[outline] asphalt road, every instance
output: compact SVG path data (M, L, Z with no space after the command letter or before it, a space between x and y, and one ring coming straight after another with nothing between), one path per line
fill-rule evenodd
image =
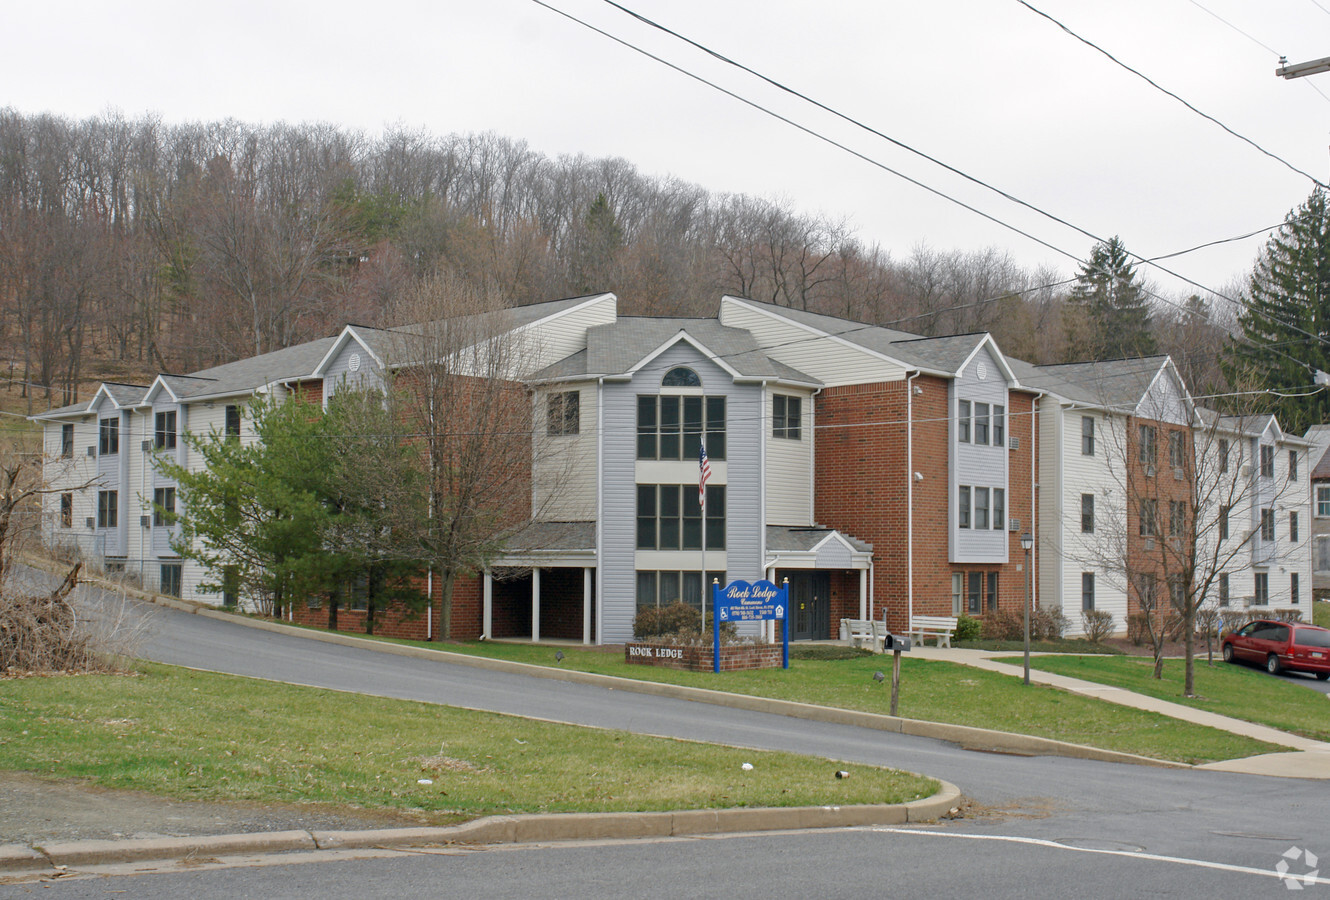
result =
M115 880L140 897L535 896L622 897L626 892L654 896L893 896L970 891L992 897L1049 896L1265 895L1288 890L1272 873L1286 850L1307 850L1330 863L1330 785L1324 782L970 752L938 741L399 657L276 634L160 608L148 608L141 654L150 659L215 671L653 734L802 753L817 757L910 769L954 782L976 803L970 817L925 829L881 829L561 847L514 848L465 854L425 854L308 865L261 866ZM0 887L0 897L29 896L28 887L49 897L106 896L107 883L70 880L49 885ZM1286 864L1294 875L1309 871L1305 856ZM1330 896L1330 878L1308 889Z

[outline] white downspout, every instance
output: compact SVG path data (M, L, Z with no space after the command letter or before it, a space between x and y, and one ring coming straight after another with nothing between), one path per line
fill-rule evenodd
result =
M604 378L600 376L597 380L597 435L596 490L595 561L596 565L595 586L595 615L596 623L594 643L601 646L604 642L604 564L603 542L604 496Z
M1037 499L1040 489L1037 479L1037 461L1041 444L1039 440L1039 403L1046 392L1040 392L1032 399L1031 424L1031 489L1030 500L1031 506L1030 521L1031 525L1030 532L1034 538L1034 548L1030 563L1032 570L1029 576L1031 587L1031 604L1033 608L1038 609L1039 583L1035 576L1039 554L1038 503Z
M914 477L913 456L913 382L921 373L917 371L906 378L907 400L907 470L906 475L907 491L907 629L912 627L913 613L913 492Z

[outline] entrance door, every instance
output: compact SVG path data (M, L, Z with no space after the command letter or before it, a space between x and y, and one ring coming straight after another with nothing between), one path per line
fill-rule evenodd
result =
M788 573L792 619L790 640L825 640L831 637L830 625L829 574L825 572L796 571Z

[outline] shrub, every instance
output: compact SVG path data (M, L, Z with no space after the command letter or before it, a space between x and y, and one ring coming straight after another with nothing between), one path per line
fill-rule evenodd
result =
M1009 610L999 610L987 612L982 621L982 629L981 634L983 639L1005 641L1022 640L1024 635L1024 622L1023 617Z
M1083 628L1086 638L1093 643L1101 643L1114 632L1115 618L1109 611L1092 609L1084 610L1081 614Z
M1150 640L1150 623L1148 614L1139 612L1131 614L1127 617L1127 630L1129 640L1136 646L1141 646Z
M1235 632L1250 620L1250 616L1245 611L1237 610L1224 610L1219 613L1221 621L1221 634Z
M1270 618L1283 622L1294 623L1304 622L1300 610L1284 609L1273 611L1269 614Z
M691 644L706 643L712 641L713 612L708 612L705 630L701 625L701 615L697 609L681 601L677 601L664 607L644 607L639 610L634 620L633 634L636 640ZM722 643L732 643L738 640L736 625L731 622L723 622L720 627Z
M958 618L955 639L959 641L972 641L980 639L982 632L982 622L978 619L962 614Z
M1060 608L1041 609L1034 611L1031 617L1031 635L1033 640L1048 641L1062 641L1069 623Z

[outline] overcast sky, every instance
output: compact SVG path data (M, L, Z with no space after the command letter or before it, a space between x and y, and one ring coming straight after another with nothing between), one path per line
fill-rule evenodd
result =
M624 157L646 174L675 176L713 190L787 199L796 210L848 220L862 238L901 258L922 243L938 250L1000 248L1024 264L1074 274L1076 261L936 196L526 0L241 2L201 5L178 1L12 3L0 66L0 105L79 118L115 109L130 117L154 112L166 120L325 121L377 134L392 124L445 133L489 130L524 141L540 153ZM625 0L623 5L1097 236L1121 235L1130 250L1151 258L1276 225L1312 191L1312 182L1177 103L1014 0L820 0ZM1323 181L1329 174L1330 74L1288 81L1273 75L1281 53L1293 63L1330 56L1330 0L1028 0L1036 7L1275 155ZM775 91L596 0L547 0L552 5L670 60L1081 259L1093 241ZM1266 234L1169 260L1169 267L1219 290L1249 271ZM1157 272L1149 278L1170 293L1191 289Z

